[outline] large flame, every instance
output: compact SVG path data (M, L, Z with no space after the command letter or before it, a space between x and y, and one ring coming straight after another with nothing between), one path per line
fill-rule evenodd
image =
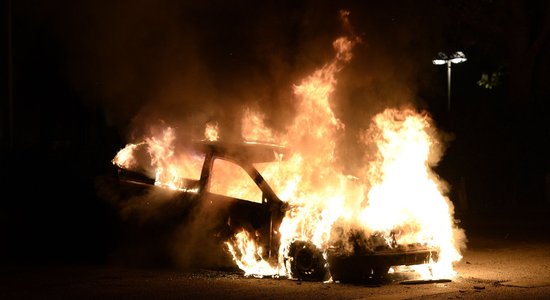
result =
M440 277L453 275L452 262L462 259L456 247L455 237L460 238L461 231L456 229L453 217L453 207L448 198L443 195L445 187L431 169L438 161L441 156L441 148L428 116L408 109L404 110L388 109L373 118L373 126L364 136L364 141L368 143L375 142L377 151L367 171L366 177L372 185L367 193L368 201L360 216L361 225L372 231L392 233L398 244L418 243L438 248L440 250L438 263L432 266L433 275Z
M373 234L381 235L388 240L388 246L399 244L419 244L439 249L439 260L430 265L431 276L454 276L452 264L461 259L457 244L463 232L455 226L452 204L444 194L446 189L432 169L441 156L442 148L435 129L428 115L409 109L387 109L374 117L369 128L363 132L360 140L367 149L375 149L367 158L369 162L358 177L345 174L334 158L338 140L345 130L344 123L335 116L330 100L337 82L336 75L352 58L352 48L358 40L341 37L334 42L335 56L332 61L314 72L294 87L297 109L297 114L284 133L275 134L264 124L262 115L250 109L246 109L242 122L242 136L247 140L258 140L274 142L292 147L292 156L278 163L262 166L262 174L280 198L291 205L279 229L281 244L276 265L265 261L261 250L247 232L240 233L226 243L237 265L249 275L286 275L283 258L294 240L309 241L323 251L336 242L344 242L352 230L360 230L367 236ZM200 161L188 156L176 155L173 144L175 137L173 128L167 128L160 137L153 137L140 144L130 144L119 152L113 161L122 168L136 163L131 154L140 145L146 144L156 171L156 181L158 185L181 189L181 181L188 173L188 166ZM233 187L232 192L242 198L248 192L228 176L223 188ZM219 140L217 124L211 123L206 126L205 140Z
M345 175L334 160L336 143L346 126L335 117L329 101L336 84L335 74L352 58L351 51L354 41L339 37L334 44L336 55L332 62L324 66L302 81L294 90L298 103L298 114L284 135L278 136L277 142L288 145L297 150L287 161L268 166L262 172L283 200L289 201L293 209L287 213L279 229L281 236L281 248L279 254L279 265L271 269L261 268L264 274L287 275L283 263L283 258L291 243L296 240L310 241L319 248L324 249L338 240L344 243L351 230L361 229L366 234L381 234L388 240L388 246L399 244L419 244L439 249L439 260L429 265L430 273L423 272L422 276L447 277L455 275L451 264L461 259L457 246L463 234L454 224L452 203L442 194L447 190L430 168L441 158L441 146L429 116L410 109L388 109L374 117L370 128L364 132L361 140L366 146L376 148L375 155L368 157L370 163L360 178ZM260 115L254 115L248 110L243 123L243 137L256 140L263 138L253 134L261 132L272 141L274 135L263 126ZM242 255L234 257L240 265L254 266L254 261L264 264L257 256L243 264L245 260L253 256ZM250 245L248 240L241 238L239 248L244 249L242 245ZM258 269L244 267L247 273L256 273ZM337 234L333 233L334 227L343 225ZM246 248L254 252L258 249Z

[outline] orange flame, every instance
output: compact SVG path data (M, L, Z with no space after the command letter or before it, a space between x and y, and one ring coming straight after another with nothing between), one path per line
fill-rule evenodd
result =
M263 115L248 108L246 108L243 117L241 121L242 125L242 130L241 134L244 139L248 141L256 141L269 142L273 143L279 141L279 139L269 128L265 126L264 121L264 117Z
M204 135L205 135L205 139L209 141L217 141L219 138L219 130L218 123L214 122L210 122L206 124Z
M232 242L226 242L229 251L233 256L235 261L240 269L245 271L245 277L250 275L255 276L271 275L275 274L273 266L265 260L263 259L262 248L257 246L246 231L241 231L235 235Z
M431 169L439 160L441 156L439 145L428 116L419 114L411 110L387 109L373 118L373 127L362 137L365 142L374 142L378 150L367 171L367 176L372 186L369 191L367 205L362 211L360 217L363 226L371 231L384 232L389 235L393 231L398 233L395 237L398 244L418 243L440 248L438 263L432 266L434 277L454 276L452 263L461 259L455 239L463 234L454 225L452 203L443 194L446 188Z
M128 144L118 152L112 162L119 167L127 169L132 169L138 165L138 161L137 157L141 147L145 147L150 159L149 165L144 167L153 169L155 180L155 185L175 190L180 190L192 192L196 192L195 187L187 187L185 184L185 179L190 178L199 178L202 166L203 158L192 154L188 152L181 153L176 155L174 143L175 139L175 130L170 127L166 127L158 137L156 136L145 138L145 141L135 144Z
M332 225L338 218L351 214L346 208L346 199L355 198L361 199L361 188L348 180L334 165L334 153L338 136L344 129L344 124L336 118L330 106L330 96L336 85L335 75L352 56L351 50L355 42L345 38L338 38L333 45L337 53L332 62L324 66L302 81L300 85L294 87L294 93L297 97L298 113L285 135L278 138L277 143L290 145L297 150L287 161L267 166L262 172L281 198L290 202L293 209L287 213L279 229L281 236L281 247L279 253L279 265L269 270L263 269L263 275L273 274L286 275L283 258L293 240L309 240L322 250L327 248ZM253 119L248 111L247 118ZM256 126L264 123L256 121ZM238 264L240 258L234 257ZM248 125L242 128L248 129Z
M134 152L136 151L138 147L144 144L144 142L137 144L127 144L126 147L120 150L112 161L112 163L122 168L129 169L133 169L137 167L138 163L134 156Z
M430 168L442 155L429 117L410 110L389 109L375 116L371 127L363 136L362 140L367 146L373 144L377 150L361 179L344 174L333 162L337 139L346 126L334 116L329 100L336 83L335 75L341 68L343 63L350 60L353 42L341 37L335 41L336 56L333 61L315 72L294 89L298 104L298 113L285 135L279 137L278 143L291 145L298 151L286 161L266 167L262 172L283 200L288 200L293 209L287 213L279 229L281 236L281 247L279 253L279 265L270 270L273 274L285 275L283 258L294 240L310 241L319 248L325 250L337 241L344 241L351 228L359 228L367 234L383 234L390 247L394 241L400 244L420 244L440 249L438 263L430 265L431 273L422 276L454 276L452 263L461 259L458 244L464 233L454 225L452 204L443 194L445 188ZM333 234L335 224L347 224L340 236ZM263 267L263 275L268 271ZM255 125L262 126L258 120ZM249 272L253 267L244 270Z

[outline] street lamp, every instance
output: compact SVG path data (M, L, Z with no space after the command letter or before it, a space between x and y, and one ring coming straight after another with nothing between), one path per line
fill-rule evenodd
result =
M434 65L442 65L447 64L447 88L448 86L447 93L448 110L450 113L451 107L450 93L451 89L451 64L454 63L456 64L464 62L467 60L463 52L458 51L449 56L445 53L439 52L436 58L432 60Z

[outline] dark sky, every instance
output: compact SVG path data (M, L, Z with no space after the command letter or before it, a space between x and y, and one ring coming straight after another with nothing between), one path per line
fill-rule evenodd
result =
M127 142L142 135L150 124L164 123L185 128L191 134L201 132L206 121L216 120L229 136L236 134L242 106L254 106L266 113L268 125L281 131L295 113L291 87L333 57L332 42L336 37L349 33L337 18L341 9L349 9L352 32L364 41L353 50L354 57L338 76L339 82L332 101L337 116L346 123L346 140L354 140L359 130L367 126L371 116L386 107L411 104L432 114L439 127L455 137L440 167L440 175L455 187L465 177L471 210L483 210L489 207L549 203L547 176L549 169L548 84L550 17L550 5L543 1L227 1L52 1L14 0L4 3L3 68L8 79L2 98L0 137L2 144L2 180L18 197L3 197L0 218L6 239L16 246L5 251L9 254L40 259L63 259L68 255L75 259L100 259L110 250L110 231L117 218L107 205L96 198L95 178L106 171L114 154ZM446 106L446 69L430 63L438 51L448 52L462 49L468 58L467 62L453 67L452 88L453 110L448 112ZM477 83L483 73L499 75L492 89L481 88ZM35 243L46 244L41 255L30 250ZM355 155L354 151L340 151L345 155Z

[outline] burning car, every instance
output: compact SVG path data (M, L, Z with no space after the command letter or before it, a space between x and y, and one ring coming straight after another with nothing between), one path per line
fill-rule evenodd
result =
M254 244L256 249L262 249L261 253L256 251L253 260L262 260L276 269L279 264L284 265L284 269L276 272L294 278L304 280L354 280L386 274L391 266L423 264L438 259L438 249L417 243L398 244L393 233L388 237L381 234L366 235L363 230L352 230L342 238L345 224L335 225L332 230L332 234L338 237L323 250L308 240L294 239L282 247L280 228L285 216L292 213L294 206L287 201L281 200L258 169L266 164L277 164L290 155L290 149L274 144L251 142L232 143L204 140L193 142L187 149L191 156L186 157L186 162L193 161L196 169L195 178L177 178L177 184L172 186L163 185L159 179L144 174L147 170L133 170L126 157L124 151L119 152L114 161L116 169L117 181L122 201L156 190L171 190L170 200L164 203L163 223L169 215L175 224L199 215L203 232L221 249L225 243L233 255L238 257L238 264L246 250L238 247L237 236L244 233ZM232 181L227 179L240 178ZM236 182L240 186L233 186Z
M135 231L125 235L138 238L146 233L155 238L173 230L186 232L183 236L201 238L190 247L199 255L206 253L206 248L225 249L234 263L248 275L272 275L309 280L353 280L386 274L391 266L411 265L424 278L454 276L453 263L461 259L460 248L464 246L465 236L454 218L453 204L446 195L450 188L432 169L440 160L445 148L429 114L410 108L387 108L373 116L366 129L360 130L353 147L361 151L355 152L341 143L347 125L332 111L331 96L337 84L336 74L352 59L351 49L359 40L355 38L340 37L333 42L335 57L293 87L294 114L280 131L265 124L266 117L259 110L246 106L241 118L241 142L221 142L217 123L205 123L204 139L189 143L184 141L196 139L199 134L186 130L191 138L176 141L175 131L171 126L160 131L152 124L146 124L151 133L137 144L129 144L117 153L113 161L117 169L116 185L119 192L114 198L122 213L135 221ZM161 243L149 242L131 248L129 252L139 249L155 250ZM157 220L146 229L140 225L144 217ZM148 163L139 163L142 157L148 158ZM242 141L269 141L264 143Z

